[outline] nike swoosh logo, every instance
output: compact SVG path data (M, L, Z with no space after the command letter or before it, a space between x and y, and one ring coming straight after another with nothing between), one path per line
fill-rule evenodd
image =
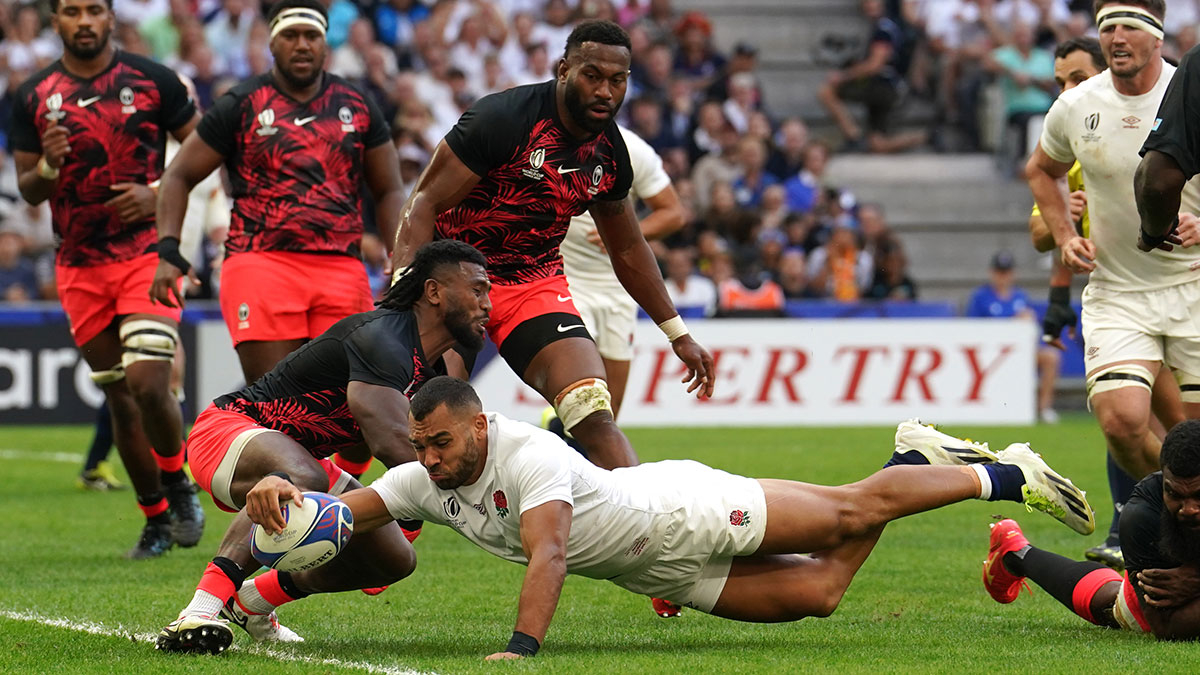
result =
M560 293L557 297L557 298L559 302L568 302L568 301L572 300L572 296L562 296Z
M558 332L563 333L576 329L582 329L586 327L581 324L568 325L566 326L560 324L556 327Z
M304 118L294 118L294 122L296 126L303 126L316 119L316 115Z
M82 108L87 107L101 99L101 96L95 96L90 98L85 99L81 98L77 100L77 106Z
M565 174L581 170L578 167L574 168L564 168L560 165L557 170L559 174Z

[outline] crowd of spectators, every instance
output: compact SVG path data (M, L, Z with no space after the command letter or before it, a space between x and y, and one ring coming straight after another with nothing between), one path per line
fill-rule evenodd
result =
M715 25L701 12L677 12L667 0L331 0L328 70L363 85L378 101L392 125L405 185L411 186L439 140L476 98L513 86L550 79L573 24L588 17L616 20L629 30L633 44L633 71L621 121L648 141L662 157L688 212L688 225L655 248L683 303L704 314L780 314L789 299L915 298L916 289L904 270L902 245L887 229L880 206L856 204L852 193L826 184L824 174L831 147L811 137L803 119L768 108L757 72L757 48L741 43L725 55L714 46ZM115 0L116 40L122 49L150 56L192 79L198 104L204 109L238 80L271 68L263 6L253 0ZM11 161L6 156L0 169L0 201L5 223L0 240L0 290L8 301L54 298L52 242L46 207L31 208L18 201ZM60 41L50 29L46 5L0 2L0 89L0 127L6 128L14 90L27 76L59 57ZM218 201L200 221L202 230L190 250L206 283L189 291L200 298L218 293L222 240L227 219L220 216L219 186L192 198ZM370 234L363 245L364 263L383 289L384 246Z

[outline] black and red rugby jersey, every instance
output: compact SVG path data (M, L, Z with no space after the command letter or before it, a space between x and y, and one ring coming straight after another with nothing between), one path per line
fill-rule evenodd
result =
M559 247L572 218L585 212L594 200L620 200L626 198L633 180L627 148L615 122L591 140L579 141L570 136L558 118L554 81L514 88L482 98L466 112L445 138L447 145L470 170L483 178L458 206L437 217L436 236L468 242L486 255L488 274L494 284L524 283L563 273Z
M396 389L411 398L428 379L446 372L442 359L427 366L422 350L416 320L411 311L377 310L352 315L336 323L325 332L288 356L254 384L216 399L213 404L218 408L243 413L264 427L282 432L305 447L317 459L363 442L362 432L347 406L347 389L349 382L354 381Z
M41 137L52 122L69 129L70 150L50 198L53 224L58 243L57 264L68 266L90 266L130 260L154 248L157 241L153 217L137 223L122 224L116 212L103 203L117 195L110 186L124 182L148 184L158 179L163 171L166 134L188 123L197 109L176 74L168 68L140 56L117 50L109 67L95 77L84 79L67 72L59 60L32 76L17 89L9 137L10 150L42 153Z
M295 100L279 89L270 73L244 80L215 102L196 128L201 139L225 157L232 186L233 207L226 250L229 255L250 251L285 251L326 252L358 256L363 227L361 198L366 150L391 141L388 126L374 100L344 79L325 72L319 93L306 103Z

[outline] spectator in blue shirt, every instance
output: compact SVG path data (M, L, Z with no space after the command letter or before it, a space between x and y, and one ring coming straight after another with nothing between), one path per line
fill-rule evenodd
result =
M10 227L0 227L0 301L13 303L37 300L39 285L32 260L25 255L25 238L19 231Z
M1036 318L1026 293L1015 285L1015 262L1010 252L1000 250L991 259L989 283L982 285L973 292L965 311L966 317L999 318L1025 318L1031 320ZM1053 406L1057 376L1061 357L1059 351L1049 345L1040 343L1036 359L1039 372L1037 398L1039 420L1050 424L1057 423L1058 417Z

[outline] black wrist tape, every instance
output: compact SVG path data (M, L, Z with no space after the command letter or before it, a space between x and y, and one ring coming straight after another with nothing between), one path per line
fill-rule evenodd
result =
M159 240L157 249L159 259L165 261L178 268L182 273L186 274L191 268L190 263L180 254L179 249L180 240L176 237L165 237Z

